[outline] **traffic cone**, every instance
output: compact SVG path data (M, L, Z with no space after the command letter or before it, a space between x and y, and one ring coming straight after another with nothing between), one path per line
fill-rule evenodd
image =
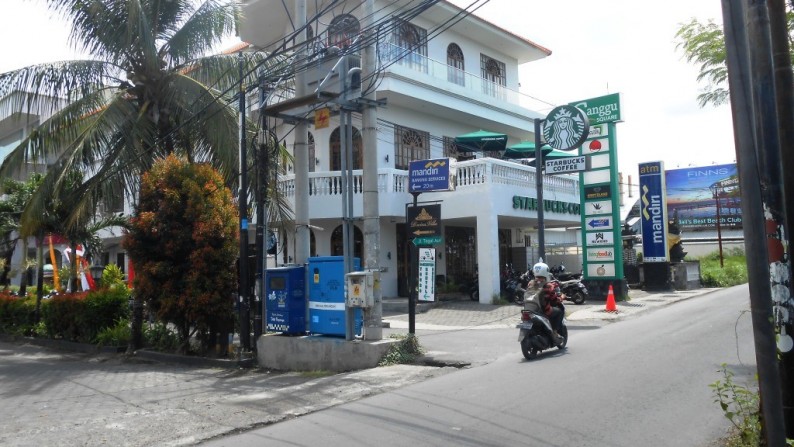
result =
M606 302L606 312L617 312L616 304L613 291L613 287L610 283Z

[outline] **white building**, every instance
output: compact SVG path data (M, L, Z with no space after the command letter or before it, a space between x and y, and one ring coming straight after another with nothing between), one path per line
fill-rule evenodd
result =
M518 91L542 92L542 85L519 85L518 66L549 56L550 50L462 10L443 0L413 16L411 9L424 2L396 1L375 1L373 21L376 25L378 73L375 98L386 103L377 109L377 147L361 147L361 114L353 113L354 180L355 256L363 256L361 217L363 213L362 175L363 157L374 156L377 161L378 208L383 297L407 296L408 244L405 228L406 205L414 199L408 191L408 166L410 161L448 157L457 159L456 190L421 194L418 202L440 202L444 244L437 245L437 273L450 282L465 284L479 268L481 302L490 302L499 289L500 266L511 264L520 271L536 259L537 233L537 213L531 205L536 195L534 168L512 161L498 159L502 153L476 153L476 158L464 160L455 150L454 137L481 129L508 135L508 146L534 139L533 120L546 115L530 109L532 100ZM318 129L309 124L309 217L311 232L311 255L342 255L342 192L340 186L340 118L332 113L329 127ZM580 239L576 228L580 226L580 192L578 176L544 176L545 227L561 229L545 232L547 263L565 261L571 271L581 267L577 249ZM284 36L294 33L295 0L247 0L244 7L245 21L240 30L240 38L259 49L270 50L282 44ZM358 2L345 2L317 16L316 2L305 2L311 53L319 49L337 46L342 52L362 34L363 14ZM294 235L282 235L277 263L293 263ZM279 120L273 131L292 151L294 139L294 124ZM295 167L287 165L280 187L295 203Z

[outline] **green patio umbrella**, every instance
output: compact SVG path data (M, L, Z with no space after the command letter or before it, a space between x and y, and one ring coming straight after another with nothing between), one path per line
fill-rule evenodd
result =
M505 151L508 136L504 134L480 130L479 131L465 134L455 137L455 145L458 152L496 151Z
M505 151L503 155L505 159L518 159L535 158L535 143L526 141L509 147ZM553 149L546 143L542 148L544 156Z

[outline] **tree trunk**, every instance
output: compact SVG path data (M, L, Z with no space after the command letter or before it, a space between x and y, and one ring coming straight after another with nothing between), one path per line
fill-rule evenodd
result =
M44 257L43 250L44 239L43 234L40 230L37 236L37 272L36 303L34 319L34 323L38 324L40 320L41 303L43 296L44 274Z
M127 354L132 354L138 349L142 347L143 335L142 327L143 323L143 299L139 294L133 291L133 303L130 338L127 350Z
M28 248L27 238L22 238L23 247L21 266L22 266L19 290L19 296L25 296L28 283L28 267L27 269L28 260L27 256Z

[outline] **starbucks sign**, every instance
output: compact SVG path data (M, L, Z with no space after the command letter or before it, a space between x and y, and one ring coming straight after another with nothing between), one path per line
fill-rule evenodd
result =
M548 114L542 126L542 131L545 141L553 148L565 151L572 150L582 145L589 135L589 120L587 115L580 109L574 106L568 105L563 105L555 108Z

